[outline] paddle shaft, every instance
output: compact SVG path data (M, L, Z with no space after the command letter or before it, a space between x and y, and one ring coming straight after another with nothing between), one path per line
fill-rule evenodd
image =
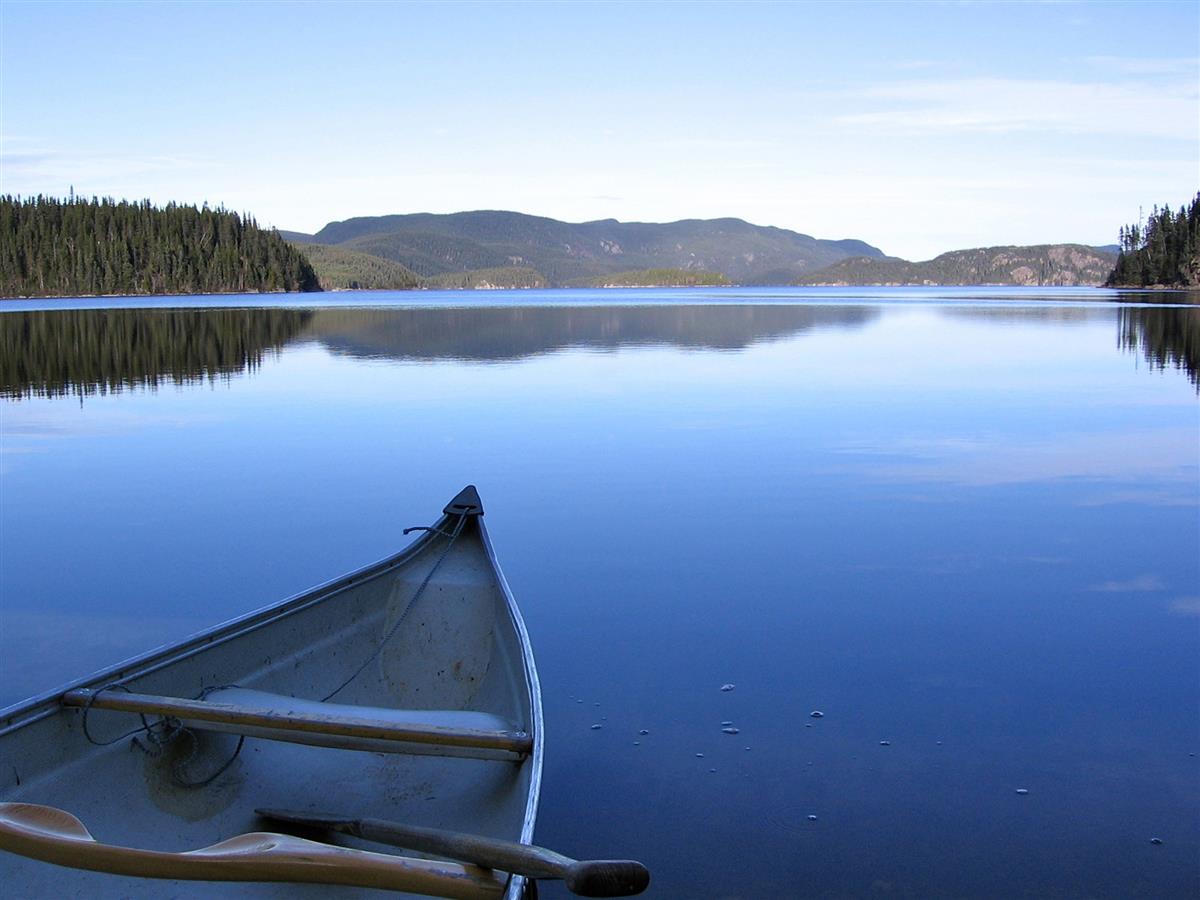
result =
M454 859L533 878L561 878L571 891L582 896L623 896L640 893L649 883L649 874L639 862L622 860L577 861L544 848L488 837L369 818L351 819L313 813L259 809L258 813L267 818L347 833L361 838L406 849Z

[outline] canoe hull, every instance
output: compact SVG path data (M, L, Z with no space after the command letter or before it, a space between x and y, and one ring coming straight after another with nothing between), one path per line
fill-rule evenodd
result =
M253 813L256 807L335 809L350 815L400 820L531 843L536 812L543 750L540 692L527 633L479 515L466 517L456 541L446 539L459 517L448 515L402 553L317 588L0 713L0 799L54 805L76 814L99 840L153 850L188 851L265 827ZM67 690L102 688L115 682L134 693L194 698L207 689L232 687L321 701L342 685L331 701L366 709L467 710L490 714L533 736L531 753L516 761L347 750L249 737L226 770L203 788L183 787L179 781L202 781L234 757L238 735L193 727L160 749L144 735L122 736L141 724L136 714L64 708L58 700ZM214 896L281 897L378 895L369 889L289 884L158 882L59 868L3 853L0 872L15 896ZM328 838L330 842L379 850L350 838ZM505 896L519 897L522 880L513 878Z

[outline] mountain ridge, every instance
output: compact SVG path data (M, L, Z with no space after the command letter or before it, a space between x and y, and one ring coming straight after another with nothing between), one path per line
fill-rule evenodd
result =
M978 285L1059 286L1095 286L1103 284L1116 263L1116 254L1085 245L1066 244L1008 245L950 251L926 261L912 262L894 257L873 258L851 257L797 279L792 283L808 285Z
M504 210L476 210L449 214L417 213L353 218L329 223L316 233L280 232L295 243L318 243L374 255L399 263L421 276L431 277L472 270L511 267L536 269L551 286L623 272L654 269L676 269L723 274L735 282L746 284L782 283L779 276L794 278L851 256L882 257L882 250L855 238L828 240L774 226L759 226L738 218L684 219L668 223L624 222L609 218L576 223Z

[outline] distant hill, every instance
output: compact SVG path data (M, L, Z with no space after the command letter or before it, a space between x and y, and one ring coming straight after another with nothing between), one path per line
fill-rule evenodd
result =
M278 230L279 235L291 243L314 243L314 235L301 232Z
M629 287L675 287L728 286L732 284L726 276L719 272L664 268L666 269L649 269L614 273L571 282L569 286L608 288Z
M796 279L797 284L862 285L1002 285L1057 286L1102 285L1116 263L1116 254L1077 244L1050 245L990 247L953 251L924 262L911 262L896 258L874 258L858 257L844 260Z
M294 245L313 266L322 290L369 289L405 290L421 286L423 279L399 263L368 254L326 245L292 241Z
M788 283L811 271L852 256L883 257L879 249L858 240L821 240L785 229L753 225L740 219L686 220L670 223L624 223L611 219L576 224L508 211L480 211L449 214L416 214L358 218L328 224L311 238L316 241L396 261L425 278L470 270L515 267L531 268L542 274L550 286L622 272L652 269L669 269L721 273L738 284Z
M119 295L227 293L319 290L317 277L304 257L275 231L259 228L254 220L223 209L174 204L156 208L148 201L135 202L100 199L2 196L0 200L0 297L42 297Z

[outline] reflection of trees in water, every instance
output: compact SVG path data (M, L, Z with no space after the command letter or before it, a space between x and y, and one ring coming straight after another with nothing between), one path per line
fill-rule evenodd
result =
M570 347L605 348L662 345L702 349L737 349L815 328L862 325L880 313L865 307L732 306L694 305L633 307L520 307L296 310L267 308L184 310L62 310L0 314L0 397L91 395L170 382L180 385L232 376L260 365L265 353L276 352L302 333L319 338L331 351L352 356L406 360L512 361Z
M1200 307L1150 307L1129 306L1119 309L1119 341L1122 348L1131 352L1140 352L1149 363L1160 369L1169 367L1186 371L1190 380L1200 393Z
M683 348L733 350L815 328L863 325L880 314L878 309L866 307L760 305L674 305L646 306L421 308L388 310L317 310L309 330L331 350L353 356L409 360L446 359L485 361L514 360L572 347L614 349L624 346L670 345Z
M1197 295L1177 292L1114 292L1113 297L1123 305L1088 307L972 307L944 309L942 315L971 318L1049 321L1057 324L1086 323L1101 318L1111 318L1116 313L1119 343L1123 350L1141 353L1150 364L1160 369L1171 368L1183 370L1200 392L1200 305L1180 306L1180 301L1196 303Z
M154 387L169 381L179 385L231 376L260 365L265 352L277 351L300 332L312 316L312 312L280 309L216 309L208 310L70 310L0 313L0 395L10 398L102 394L140 386Z

